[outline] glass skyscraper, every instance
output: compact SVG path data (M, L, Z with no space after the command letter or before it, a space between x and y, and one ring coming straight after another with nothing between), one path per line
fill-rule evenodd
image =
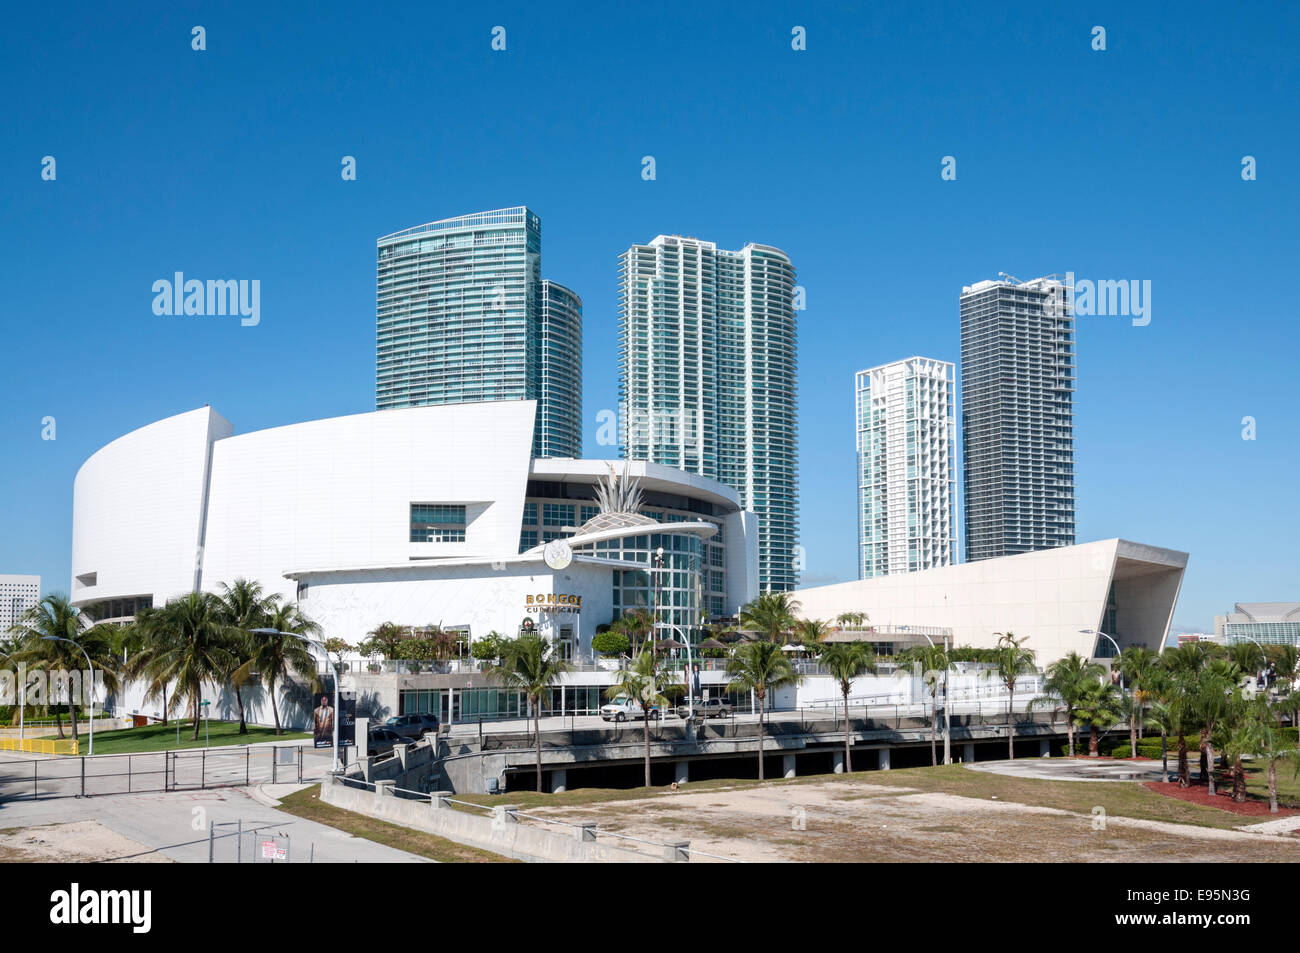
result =
M957 563L954 390L954 364L918 356L856 373L856 398L859 513L859 578L947 566Z
M580 386L565 379L569 368L581 368L581 301L565 288L564 303L551 310L547 306L541 274L541 229L539 216L524 206L442 220L401 231L378 240L377 295L376 409L516 399L539 400L534 456L580 456ZM550 328L553 316L563 327Z
M1074 322L1065 284L1053 276L1023 282L1013 279L980 282L963 288L960 299L961 339L961 389L966 547L967 562L1075 544L1075 517L1073 454Z
M648 244L632 246L620 259L620 440L625 456L665 464L723 481L738 491L743 506L757 513L759 524L759 585L762 590L787 591L797 586L797 331L794 305L795 271L786 253L770 246L750 244L738 251L719 250L713 242L662 234Z

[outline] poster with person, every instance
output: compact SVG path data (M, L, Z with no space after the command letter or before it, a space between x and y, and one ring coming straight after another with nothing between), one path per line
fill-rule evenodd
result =
M322 693L316 697L318 703L314 710L312 722L313 728L313 743L315 748L326 748L334 746L334 733L336 714L331 695L327 693Z

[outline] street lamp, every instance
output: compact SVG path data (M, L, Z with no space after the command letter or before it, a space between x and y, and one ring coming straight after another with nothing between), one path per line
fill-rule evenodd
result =
M1093 634L1107 639L1115 648L1117 658L1122 652L1121 648L1114 638L1107 634L1099 630L1089 629L1080 629L1078 633L1085 634Z
M89 749L88 754L93 756L93 749L94 727L93 723L94 715L95 688L93 664L86 650L77 641L57 636L43 636L42 641L57 641L66 642L75 646L81 651L87 662L90 673L90 694ZM74 717L74 730L75 728L75 715Z
M274 635L289 636L304 642L309 648L316 647L320 648L325 658L325 669L332 671L334 690L333 749L333 769L335 773L340 772L339 747L339 720L340 716L339 699L339 673L332 668L328 653L323 644L318 644L302 634L290 632L285 632L271 628L256 628L249 631L257 635Z

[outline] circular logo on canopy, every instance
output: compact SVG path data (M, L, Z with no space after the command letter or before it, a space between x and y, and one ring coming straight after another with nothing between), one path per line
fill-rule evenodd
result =
M566 540L555 540L546 544L544 548L544 560L548 567L554 570L562 570L568 567L572 561L572 551Z

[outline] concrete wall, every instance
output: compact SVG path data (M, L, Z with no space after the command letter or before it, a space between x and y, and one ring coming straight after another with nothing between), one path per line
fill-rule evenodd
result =
M436 799L418 800L395 797L382 782L378 792L347 785L331 777L322 784L322 800L334 806L449 839L461 844L487 850L511 858L533 862L605 862L650 863L663 862L663 857L634 851L599 842L581 840L576 831L568 836L559 829L513 818L508 812L498 809L496 816L435 806Z

